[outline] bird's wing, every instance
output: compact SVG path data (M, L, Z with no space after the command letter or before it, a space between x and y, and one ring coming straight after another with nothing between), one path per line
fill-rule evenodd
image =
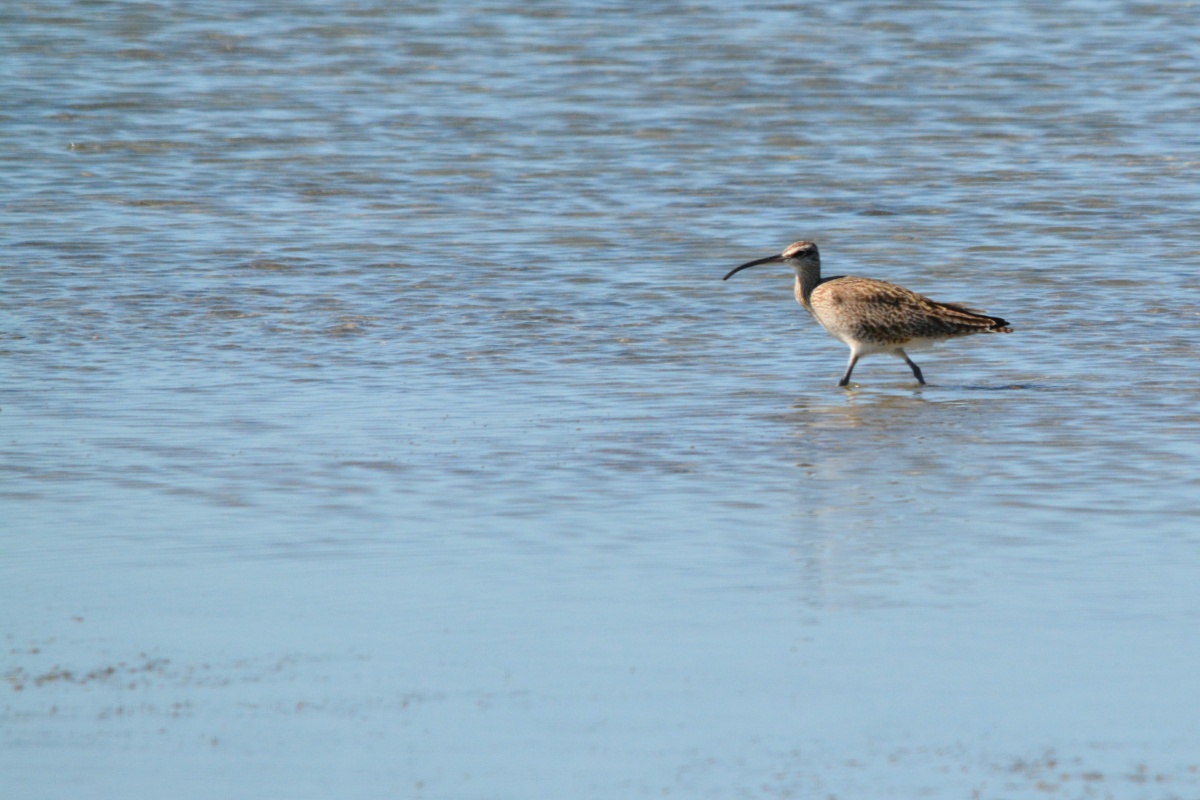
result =
M940 305L954 310L976 315L987 316L981 309L972 307L964 303L935 301Z
M866 340L899 344L914 339L940 339L1005 328L1007 323L999 318L989 316L962 304L938 302L899 286L880 280L846 276L823 282L814 293L811 301L824 317L828 316Z

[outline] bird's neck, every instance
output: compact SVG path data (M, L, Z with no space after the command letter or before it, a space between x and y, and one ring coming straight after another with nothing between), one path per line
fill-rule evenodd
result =
M812 293L821 280L819 263L806 262L793 267L796 277L795 290L797 298L806 309L810 307L810 300Z

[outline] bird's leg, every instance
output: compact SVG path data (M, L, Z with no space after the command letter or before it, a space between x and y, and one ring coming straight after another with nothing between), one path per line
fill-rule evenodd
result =
M847 386L850 380L851 374L857 362L859 357L857 353L852 351L849 362L844 374L838 384L839 387L843 387Z
M911 369L913 373L920 385L926 385L921 370L917 364L911 360L905 352L901 349L897 349L897 353L902 357L905 362Z

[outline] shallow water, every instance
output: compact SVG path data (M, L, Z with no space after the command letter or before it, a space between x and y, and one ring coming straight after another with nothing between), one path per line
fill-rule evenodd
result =
M16 797L660 797L1187 797L1200 791L1196 674L1200 666L1200 379L1198 372L1200 45L1187 4L929 3L619 5L288 3L62 2L16 4L0 12L0 177L5 187L0 229L0 549L0 776ZM847 354L795 306L786 269L761 267L721 283L727 269L804 237L820 242L827 274L866 274L1006 317L1016 330L914 354L931 385L921 388L895 359L864 359L850 391L835 388Z

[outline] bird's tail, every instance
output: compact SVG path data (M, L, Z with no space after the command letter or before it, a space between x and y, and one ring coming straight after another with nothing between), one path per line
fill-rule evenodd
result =
M982 320L986 320L991 323L988 327L983 329L984 332L1007 333L1011 333L1013 329L1010 327L1008 322L1002 318L988 315L979 310L960 303L950 303L942 302L938 304L944 307Z

